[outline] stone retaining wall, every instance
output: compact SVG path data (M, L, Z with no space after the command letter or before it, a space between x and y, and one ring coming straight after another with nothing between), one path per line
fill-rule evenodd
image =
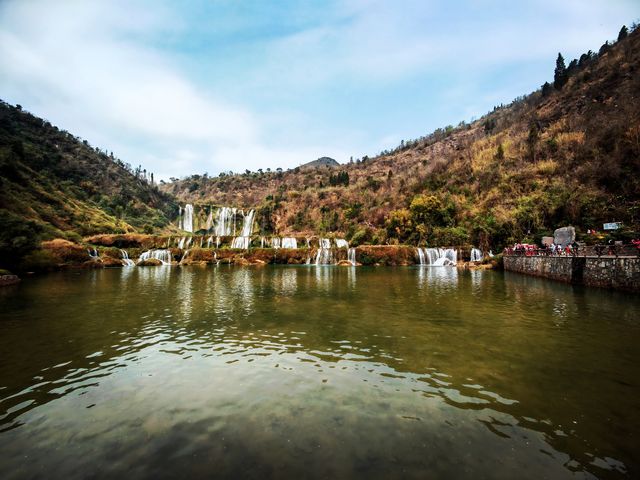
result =
M574 284L618 289L636 292L640 292L640 257L563 257L529 256L504 256L504 270L512 271L542 277Z

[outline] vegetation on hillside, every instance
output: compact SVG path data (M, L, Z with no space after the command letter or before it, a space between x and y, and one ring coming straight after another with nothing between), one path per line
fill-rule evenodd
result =
M196 175L160 186L165 191L175 195L184 202L258 208L258 221L268 234L333 233L343 235L353 243L404 243L427 245L473 244L496 250L515 241L533 241L562 225L573 224L580 232L602 228L602 222L620 221L636 232L640 225L640 107L640 30L622 28L617 43L606 42L598 53L588 52L566 64L561 54L557 57L553 83L545 83L540 90L495 109L477 121L443 128L416 140L404 141L396 148L372 158L364 157L341 167L250 172L239 174L224 173L217 177Z
M80 240L82 236L97 233L123 233L137 231L152 231L164 227L178 209L171 196L158 190L152 175L140 169L134 169L108 153L92 147L88 143L23 110L19 105L15 106L0 101L0 226L0 266L14 266L43 240L59 237L74 241Z

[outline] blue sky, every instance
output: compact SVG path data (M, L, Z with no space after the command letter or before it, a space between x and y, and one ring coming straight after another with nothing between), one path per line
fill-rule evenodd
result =
M157 178L181 177L195 173L287 168L327 155L342 162L396 146L400 140L421 136L439 127L478 117L497 105L529 92L552 78L555 58L560 50L568 60L615 38L621 26L640 19L640 4L635 0L581 1L412 1L257 1L223 0L168 2L3 0L0 5L0 97L37 114L129 162L156 173Z

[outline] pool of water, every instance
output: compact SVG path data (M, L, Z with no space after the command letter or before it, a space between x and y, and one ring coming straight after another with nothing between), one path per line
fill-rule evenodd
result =
M0 478L342 478L640 478L640 297L629 294L577 287L514 274L486 271L464 272L453 268L211 267L145 267L59 273L25 279L21 285L0 290Z

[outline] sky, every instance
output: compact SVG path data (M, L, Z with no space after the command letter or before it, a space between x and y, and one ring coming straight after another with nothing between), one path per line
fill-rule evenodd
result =
M569 60L616 38L621 26L640 20L640 3L636 0L542 0L516 1L378 0L308 1L218 0L164 1L0 0L0 98L31 112L136 166L141 165L160 179L226 171L290 168L326 155L342 163L397 146L402 139L417 138L438 128L477 118L498 105L534 90L552 77L558 51Z

